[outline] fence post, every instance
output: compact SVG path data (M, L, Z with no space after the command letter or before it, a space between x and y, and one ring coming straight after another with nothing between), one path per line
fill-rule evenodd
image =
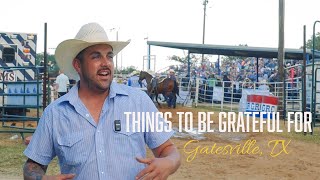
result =
M220 107L220 111L223 111L223 106L224 100L225 96L224 98L225 92L224 91L225 81L222 81L223 97L222 100L220 104L221 106Z
M199 106L198 105L198 99L199 89L199 85L200 79L198 78L196 78L196 86L195 99L195 107Z

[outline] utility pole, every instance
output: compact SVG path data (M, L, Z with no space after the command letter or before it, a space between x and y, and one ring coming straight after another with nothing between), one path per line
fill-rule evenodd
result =
M44 26L44 65L43 69L44 67L43 82L43 110L47 107L47 83L48 79L47 66L47 23L45 23ZM38 76L37 78L39 78Z
M285 0L279 0L279 35L278 54L278 73L279 81L282 82L283 82L283 88L282 86L283 92L282 90L283 96L280 96L280 102L282 102L282 111L284 120L286 118L285 113L286 103L285 105L286 94L285 90L286 86L285 81L284 62L285 53L284 46L284 25L285 7Z
M120 28L112 28L107 30L111 31L109 32L116 31L116 41L118 41L118 32ZM118 55L116 55L115 58L116 59L115 66L115 74L118 74Z
M205 40L205 29L206 15L206 7L208 3L208 0L203 0L204 10L203 25L203 33L202 44L204 44ZM202 63L204 60L204 54L202 54Z
M116 55L116 72L118 75L119 70L118 72L118 55ZM119 28L116 32L116 41L118 41L118 32Z

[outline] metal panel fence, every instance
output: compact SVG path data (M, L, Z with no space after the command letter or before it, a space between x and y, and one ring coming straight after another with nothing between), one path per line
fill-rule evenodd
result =
M217 80L213 83L209 80L197 78L189 80L185 78L180 78L180 95L177 99L177 102L184 105L197 107L202 106L210 108L215 111L228 112L242 112L247 110L248 101L247 100L247 96L252 94L275 97L278 98L277 110L282 116L289 112L303 112L303 98L302 77L297 77L295 78L287 78L285 84L285 95L283 92L283 82L241 82L221 81ZM306 111L310 111L311 96L307 95L306 100L307 104ZM315 122L320 122L319 116L316 116ZM307 88L307 94L309 92ZM283 107L283 101L285 102Z

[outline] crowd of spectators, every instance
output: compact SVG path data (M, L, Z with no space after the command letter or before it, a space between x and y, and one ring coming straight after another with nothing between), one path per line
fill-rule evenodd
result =
M198 77L202 79L210 86L219 85L219 80L223 81L227 81L234 82L231 84L235 84L245 82L263 82L268 83L279 82L278 67L278 59L262 58L258 58L258 76L257 73L257 59L252 57L247 58L231 60L221 60L219 64L217 60L216 62L211 62L208 60L198 65L193 65L190 70L191 70L191 79ZM289 81L293 81L293 79L297 77L301 77L302 73L302 68L300 60L286 60L284 66L286 74L285 78ZM160 77L167 77L169 69L174 69L178 77L178 79L180 82L183 78L188 77L187 72L187 64L183 64L181 65L173 65L169 67L167 71L161 72L157 72ZM125 77L117 77L119 83L128 84L133 82L127 82L129 77L135 76L137 79L138 71L135 71ZM189 78L186 78L186 85L188 84ZM155 74L150 73L154 76Z
M259 82L263 81L268 82L279 82L278 67L278 63L277 59L261 58L258 59L258 77L257 74L257 58L248 58L240 59L225 61L221 61L220 64L217 62L213 63L208 61L203 62L201 65L195 66L191 68L191 73L192 77L199 77L204 79L208 79L214 75L218 79L223 79L223 75L227 74L230 81L235 81L242 82L248 80L255 82ZM290 79L301 76L302 72L302 68L301 63L297 60L286 60L285 65L286 79ZM175 67L176 71L182 74L186 74L187 65L183 63L183 65Z

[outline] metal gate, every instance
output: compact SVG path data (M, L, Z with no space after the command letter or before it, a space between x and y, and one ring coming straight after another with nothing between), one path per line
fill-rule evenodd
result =
M316 89L314 93L315 93L314 97L316 98L313 100L314 104L314 110L316 111L312 112L314 114L313 119L314 117L313 121L313 125L314 127L319 126L320 126L320 98L319 100L320 96L320 77L319 79L320 73L320 67L319 67L315 69L315 89Z
M38 123L40 115L40 111L42 108L42 81L39 75L39 67L33 66L28 67L0 67L1 78L0 87L0 119L2 127L0 130L0 133L20 133L23 139L24 137L24 133L33 133ZM35 78L31 80L27 78L28 71L33 71L35 74ZM19 77L16 75L19 74Z

